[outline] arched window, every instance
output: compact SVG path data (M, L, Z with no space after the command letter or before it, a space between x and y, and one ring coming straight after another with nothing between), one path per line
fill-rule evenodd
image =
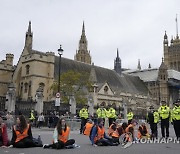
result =
M109 90L108 86L105 86L104 89L104 93L107 94L108 92L108 88Z
M30 66L28 65L26 65L26 75L29 75Z

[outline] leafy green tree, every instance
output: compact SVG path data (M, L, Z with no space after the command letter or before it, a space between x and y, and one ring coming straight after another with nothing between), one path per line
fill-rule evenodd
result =
M64 103L68 103L69 101L69 97L73 95L75 95L74 96L76 100L77 104L83 104L87 103L87 99L86 97L91 86L91 82L89 80L89 73L85 72L77 72L70 70L70 71L63 73L60 78L60 87L61 99ZM58 83L56 82L55 81L51 88L53 89L54 93L54 95L57 91L58 87Z

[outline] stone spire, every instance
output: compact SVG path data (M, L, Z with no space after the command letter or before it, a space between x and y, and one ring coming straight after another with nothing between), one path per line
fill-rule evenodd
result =
M115 60L114 61L114 70L119 74L121 74L122 71L121 66L121 60L119 56L119 52L117 48L117 56Z
M176 24L176 39L179 39L178 32L178 25L177 14L176 15L176 20L175 18Z
M138 64L137 69L140 70L141 70L140 58L139 60L138 58Z
M88 42L86 38L85 31L85 25L83 20L82 32L81 37L79 43L79 50L77 51L76 52L75 58L74 59L78 61L86 63L91 64L91 60L90 51L88 51Z
M31 21L29 21L28 29L26 33L25 44L25 49L26 47L28 51L32 50L33 34L31 31Z
M149 62L148 69L151 69L151 64Z

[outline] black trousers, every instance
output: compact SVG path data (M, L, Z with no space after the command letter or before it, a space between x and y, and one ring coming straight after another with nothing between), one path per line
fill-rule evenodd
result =
M33 142L33 140L29 138L25 138L21 140L20 141L13 144L13 147L19 148L23 148L36 147L42 147L42 145L39 145L39 146Z
M154 123L154 137L158 138L156 137L158 137L158 132L157 123Z
M157 123L150 123L150 125L151 133L152 137L156 137L157 139L158 134Z
M81 118L81 124L80 133L82 133L83 129L87 122L87 119L83 118Z
M58 141L58 143L54 143L46 146L46 148L58 149L62 149L66 146L72 145L76 142L75 141L74 139L71 139L66 142L65 143L61 141Z
M109 118L109 127L114 121L115 123L115 118Z
M117 143L113 143L113 139L108 139L102 138L98 140L95 144L99 146L116 146L119 144Z
M165 118L167 119L161 119L161 129L162 137L168 137L169 137L169 118ZM166 136L165 135L165 129L166 131Z
M173 124L175 133L177 138L180 139L180 120L173 120Z
M128 119L128 125L131 124L132 120L131 118L129 121Z

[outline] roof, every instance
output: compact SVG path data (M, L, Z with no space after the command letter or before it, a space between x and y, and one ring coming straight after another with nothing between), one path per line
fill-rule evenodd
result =
M123 72L123 73L135 76L137 76L142 80L145 82L157 81L158 75L158 69L145 69L143 70L132 70L131 72L129 69L127 73L127 71Z
M84 71L90 73L92 68L95 70L97 81L97 85L99 86L105 83L106 82L109 84L113 91L121 91L135 93L147 94L148 92L148 90L144 83L141 81L139 77L132 76L125 74L121 75L121 76L113 70L101 67L80 62L62 57L61 62L61 73L66 72L70 70L81 72ZM58 77L58 72L59 66L58 68L59 61L59 57L55 56L55 68L54 75L56 80Z
M135 70L129 71L131 70L125 71L123 73L135 76L139 76L138 77L145 82L157 81L159 69L155 68L156 69L149 69L139 70ZM180 72L173 70L167 70L168 74L168 79L172 79L179 80L180 82Z

